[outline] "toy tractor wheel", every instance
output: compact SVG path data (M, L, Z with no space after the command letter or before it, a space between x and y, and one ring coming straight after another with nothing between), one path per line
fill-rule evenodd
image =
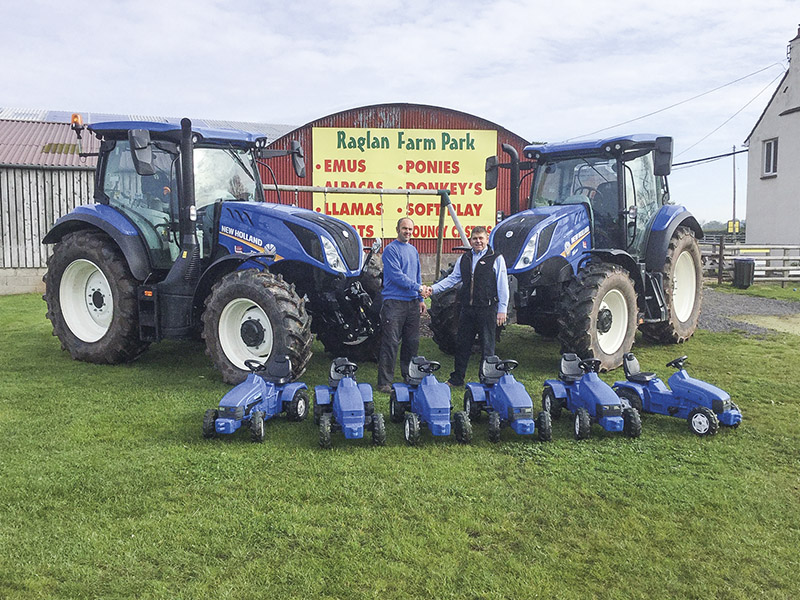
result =
M457 411L454 415L454 431L457 442L464 444L470 443L472 439L472 425L466 412L462 411Z
M664 292L668 315L668 319L664 322L644 324L641 327L643 334L650 339L663 343L682 343L692 336L696 329L702 304L702 264L699 246L692 230L686 227L678 227L670 240L663 269Z
M331 413L323 413L320 418L319 427L319 444L322 449L331 449L331 443L332 417Z
M731 409L734 410L738 411L741 413L740 409L736 403L731 402ZM741 422L741 421L730 426L731 429L736 429L740 426Z
M496 411L491 411L489 414L488 434L489 442L496 443L500 441L501 433L501 419L499 413Z
M292 399L289 403L286 411L288 420L293 421L301 421L305 419L308 413L309 399L307 391L303 389L299 389L295 393Z
M405 413L404 422L404 438L407 443L412 446L416 445L419 441L420 437L420 427L419 420L416 414L411 412Z
M536 426L539 441L546 442L552 441L552 426L551 413L544 410L538 414Z
M697 407L690 412L687 420L689 428L692 432L701 437L713 435L717 433L719 426L719 421L717 417L710 408L703 407Z
M265 437L265 413L262 411L254 411L251 416L250 421L250 425L251 441L260 443L264 441Z
M562 353L573 352L583 358L596 358L600 360L600 369L604 371L616 368L622 364L624 354L629 351L633 344L637 326L638 308L635 287L627 271L616 265L604 263L591 263L580 270L567 287L562 301L559 338Z
M405 409L402 403L398 402L396 395L396 392L393 388L390 394L390 420L394 423L399 423L404 421Z
M591 429L591 420L588 411L584 408L581 407L576 410L574 417L574 427L575 439L578 440L588 439L590 437Z
M372 415L372 443L376 446L384 446L386 442L386 432L384 415L381 413L376 413Z
M477 422L480 418L482 410L482 407L481 403L475 401L471 389L467 388L464 395L464 411L468 416L471 421Z
M203 422L202 433L204 438L210 439L216 436L215 422L218 416L218 411L215 409L209 409L205 411Z
M236 384L244 380L249 373L244 361L254 359L267 365L284 356L289 356L292 369L291 378L296 379L302 375L311 356L311 342L310 319L306 311L304 301L295 293L294 286L286 283L281 276L252 269L233 271L221 278L213 287L205 303L205 310L202 317L204 325L202 335L206 343L206 351L226 383Z
M140 341L137 294L138 281L133 277L123 256L111 238L97 231L77 231L66 235L55 247L52 255L47 262L47 271L43 279L47 289L43 297L47 304L47 317L52 323L54 335L59 338L62 348L68 351L73 359L94 363L120 363L134 360L147 348L148 343Z
M642 401L638 393L628 388L619 388L615 390L619 397L626 400L630 403L631 407L635 409L640 415L643 411Z
M374 401L368 401L370 402L365 402L364 405L365 415L369 417L373 416L375 413L374 405Z
M542 398L542 409L550 414L552 420L557 420L560 418L562 411L562 406L560 400L556 398L554 393L551 387L547 386L543 389Z
M642 428L641 418L637 409L633 408L625 408L623 411L623 431L626 436L630 438L637 438L641 436Z

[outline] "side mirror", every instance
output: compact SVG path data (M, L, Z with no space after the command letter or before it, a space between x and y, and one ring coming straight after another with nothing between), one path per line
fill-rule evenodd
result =
M306 174L305 168L304 153L302 146L297 140L291 140L291 151L293 168L297 176L301 178L305 178Z
M485 190L492 190L496 188L498 183L498 168L499 160L497 156L491 156L486 158L485 171L486 172L485 179Z
M128 138L130 145L130 150L136 172L140 175L154 175L156 171L153 162L153 157L152 148L149 131L141 129L137 129L128 131Z
M659 137L655 139L654 162L654 175L659 176L666 176L670 174L671 170L671 164L673 152L673 139L670 137Z

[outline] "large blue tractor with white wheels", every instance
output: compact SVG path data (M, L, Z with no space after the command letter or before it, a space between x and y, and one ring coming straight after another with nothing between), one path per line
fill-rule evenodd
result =
M45 274L47 313L56 336L74 359L98 363L117 363L133 360L151 343L167 338L189 338L200 334L205 341L207 353L227 383L239 383L248 376L247 360L266 364L289 357L293 380L304 372L311 355L312 332L316 333L330 352L373 358L378 338L380 269L372 253L365 257L360 236L350 224L316 212L278 203L266 203L257 165L264 159L282 155L291 156L297 174L304 177L303 151L295 141L288 150L266 149L266 139L238 130L197 128L186 118L180 124L145 122L112 122L91 124L87 129L100 139L93 204L79 207L58 220L42 241L55 245ZM77 118L72 125L80 135L84 128Z
M697 241L704 236L696 219L682 206L671 204L667 182L672 160L672 138L640 133L601 140L527 146L521 163L513 146L503 146L511 161L500 165L497 156L487 159L487 190L496 187L499 167L511 169L511 216L497 215L502 220L491 230L490 245L504 256L508 268L516 322L533 326L542 336L558 337L563 351L599 360L601 371L622 366L624 353L629 352L638 326L646 337L663 343L679 343L688 339L696 329L702 298L702 262ZM459 309L454 290L433 297L431 310L434 339L444 351L455 349ZM524 205L520 211L519 193L522 170L533 174Z

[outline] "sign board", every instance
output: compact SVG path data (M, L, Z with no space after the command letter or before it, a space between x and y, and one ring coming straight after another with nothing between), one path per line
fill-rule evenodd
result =
M313 185L323 187L370 188L418 190L447 190L460 222L468 234L472 226L483 225L490 229L494 225L496 209L496 190L484 189L485 159L497 152L497 130L400 129L315 127L312 131L313 157ZM396 237L396 220L408 214L415 222L414 237L418 239L436 239L438 232L440 197L412 195L332 194L314 193L313 209L339 218L355 226L363 238ZM451 219L446 216L444 238L459 238Z

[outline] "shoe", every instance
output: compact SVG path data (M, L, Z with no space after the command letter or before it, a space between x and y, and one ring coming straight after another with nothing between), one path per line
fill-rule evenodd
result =
M463 384L456 384L452 382L449 380L447 380L446 383L450 388L459 388L463 387Z
M392 389L393 388L389 385L382 385L377 388L378 392L385 393L391 393Z

